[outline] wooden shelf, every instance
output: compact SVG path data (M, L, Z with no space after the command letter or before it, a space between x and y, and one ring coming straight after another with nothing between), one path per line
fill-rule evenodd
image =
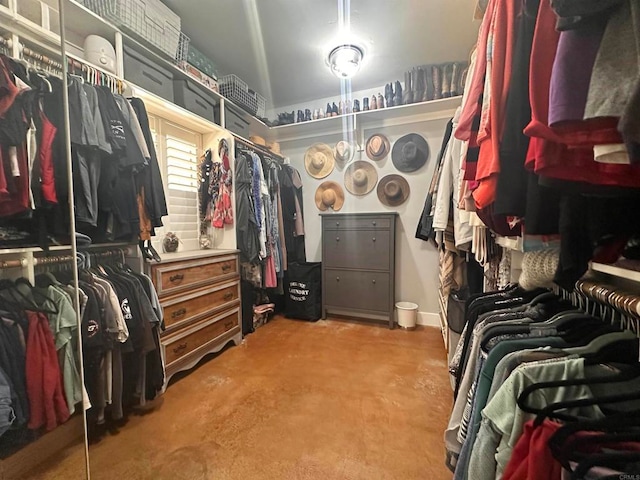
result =
M629 280L635 282L640 282L640 271L631 270L611 265L592 262L590 265L591 270L595 272L602 273L625 280Z

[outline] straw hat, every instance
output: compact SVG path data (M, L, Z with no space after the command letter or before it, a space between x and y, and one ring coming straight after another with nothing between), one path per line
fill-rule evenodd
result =
M367 140L365 149L367 155L370 159L374 161L378 161L383 159L391 152L390 143L387 137L381 134L374 134Z
M412 133L402 137L395 142L392 152L392 161L394 165L399 171L407 173L416 171L422 167L428 160L430 150L427 142L420 134Z
M317 189L315 193L315 202L318 209L324 211L331 209L338 212L342 207L344 203L344 192L341 186L337 182L331 181L324 181Z
M256 145L265 146L266 146L266 141L263 137L255 135L249 137L249 140Z
M335 151L335 157L337 161L347 163L351 161L355 153L355 149L353 145L347 141L342 140L336 144L334 151Z
M398 206L404 203L410 195L410 187L406 179L400 175L392 174L382 178L378 184L377 189L377 194L380 201L387 206Z
M267 148L273 152L277 154L280 154L281 152L280 144L278 142L272 141L274 142L268 142L267 144Z
M378 175L376 169L373 164L365 161L357 161L350 164L345 171L344 183L347 190L354 195L366 195L374 189L378 179Z
M333 151L328 145L321 143L316 143L307 150L304 157L306 170L312 177L320 179L329 175L334 168L335 162Z

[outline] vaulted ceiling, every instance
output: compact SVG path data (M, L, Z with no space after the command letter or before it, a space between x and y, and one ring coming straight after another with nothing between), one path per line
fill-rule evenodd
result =
M245 80L251 88L264 95L275 108L339 94L341 82L331 74L324 61L327 50L347 31L362 41L367 51L365 64L352 82L353 91L381 86L391 81L403 79L403 72L412 66L449 61L466 60L477 36L478 22L472 20L476 0L167 0L162 1L182 17L182 30L191 37L193 44L215 62L221 74L233 73Z

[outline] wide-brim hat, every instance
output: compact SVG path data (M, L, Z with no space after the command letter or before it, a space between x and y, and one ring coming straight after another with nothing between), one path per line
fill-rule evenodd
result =
M331 181L325 181L316 189L315 196L315 202L318 209L324 211L331 209L338 212L342 207L344 203L344 192L341 186L337 182Z
M343 140L337 143L334 149L335 159L340 162L347 163L352 160L356 150L354 146L347 141Z
M392 174L386 176L381 179L377 186L377 196L382 203L388 206L398 206L402 204L408 199L410 192L410 187L406 179L400 175Z
M395 142L392 152L392 161L394 165L399 171L407 173L416 171L422 167L427 161L429 157L430 151L427 141L420 135L415 133L411 133L402 137Z
M256 145L265 146L266 146L266 140L262 137L257 135L253 135L249 137L249 140Z
M367 154L368 158L374 161L378 161L383 159L389 154L391 150L389 141L387 137L381 134L374 134L367 140L365 149Z
M267 148L273 152L277 154L281 154L281 150L280 145L278 142L272 141L274 142L268 142L267 144Z
M378 180L378 175L374 165L365 161L357 161L350 164L345 171L344 178L344 183L347 190L354 195L366 195L374 189Z
M321 143L316 143L307 150L304 157L305 163L305 168L308 174L315 178L321 179L329 175L333 171L335 164L335 160L333 150L328 145Z

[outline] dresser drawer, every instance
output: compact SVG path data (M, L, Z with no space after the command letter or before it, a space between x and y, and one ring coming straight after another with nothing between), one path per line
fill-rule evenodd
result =
M167 366L169 366L210 341L231 330L239 325L239 311L235 310L233 313L205 320L196 325L187 333L182 333L165 337L162 340L165 350L165 358Z
M354 217L342 216L333 218L330 216L324 216L323 219L324 230L364 229L390 229L391 225L392 219L388 217Z
M238 273L238 269L236 257L227 257L207 258L182 262L162 264L153 268L153 280L159 295L161 297L171 293L194 288L220 281L224 279L235 278Z
M390 267L390 231L362 230L348 230L342 231L324 231L325 237L323 241L324 248L323 255L323 261L326 267L332 267L379 270L389 271Z
M327 306L340 307L348 309L357 309L375 311L388 312L390 308L390 278L389 273L362 272L332 269L325 269L323 288L325 292L325 301Z
M202 288L193 292L187 292L161 301L164 314L164 322L168 332L188 322L198 318L208 313L212 313L218 311L226 306L230 306L237 302L239 298L239 283L237 282L221 284L211 287Z

